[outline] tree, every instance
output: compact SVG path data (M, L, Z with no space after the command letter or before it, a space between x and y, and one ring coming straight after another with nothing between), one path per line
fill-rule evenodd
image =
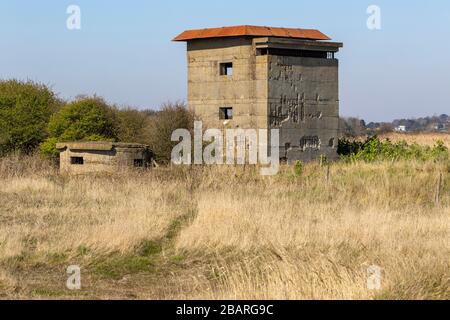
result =
M172 133L177 129L189 129L192 133L195 118L192 112L188 110L185 104L179 102L174 104L170 103L164 104L160 112L150 118L147 126L145 130L145 143L148 144L154 154L157 161L165 163L170 162L172 149L178 143L171 141Z
M339 120L339 124L341 135L345 137L358 137L362 136L366 134L366 125L365 121L357 118L349 117L351 118L340 118Z
M379 133L380 135L390 133L394 131L394 128L392 124L387 123L384 123L379 127L378 131L378 135Z
M149 122L149 115L145 112L129 108L117 111L118 123L118 130L117 135L118 141L124 142L128 142L145 143L144 130L148 126Z
M41 152L48 155L57 155L56 146L56 142L79 141L113 141L117 140L117 121L116 110L108 105L102 98L92 97L80 98L66 105L58 112L51 116L48 126L48 130L51 136L41 146Z
M62 103L48 87L42 84L36 83L31 81L23 82L16 80L8 80L6 81L0 81L0 153L4 153L14 151L29 153L33 152L38 145L48 137L47 125L52 114L59 109Z

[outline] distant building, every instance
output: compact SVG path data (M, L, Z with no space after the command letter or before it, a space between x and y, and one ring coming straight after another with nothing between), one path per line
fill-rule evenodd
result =
M331 42L329 37L317 30L277 28L250 26L230 27L185 31L173 40L187 42L188 74L188 105L205 123L209 128L280 129L280 156L289 160L312 160L324 155L331 159L336 158L339 132L339 102L338 61L334 56L343 45L336 42Z
M442 123L435 125L435 127L434 127L436 131L442 132L446 132L447 131L447 127L445 123Z
M124 143L102 142L68 142L66 143L58 143L56 147L60 152L60 169L61 173L76 174L103 172L115 172L121 169L132 168L140 168L147 167L151 160L151 153L147 146L140 144Z
M407 127L403 125L399 125L401 126L397 126L395 129L396 132L402 133L407 132Z

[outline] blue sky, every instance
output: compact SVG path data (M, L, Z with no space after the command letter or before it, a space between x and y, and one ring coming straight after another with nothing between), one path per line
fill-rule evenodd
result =
M447 0L423 2L377 0L367 1L361 0L337 1L327 0L305 1L300 0L256 1L229 0L225 1L169 1L44 0L36 1L14 0L0 0L0 78L30 79L48 84L63 98L70 99L79 94L98 94L113 103L141 108L157 108L163 101L186 100L186 61L184 44L171 42L172 38L186 29L246 24L320 29L336 41L344 42L344 48L338 56L340 64L341 115L358 116L370 121L380 121L445 113L450 113L450 4ZM81 7L81 30L70 31L66 28L67 8L71 3ZM372 31L366 27L368 5L376 4L381 8L382 30Z

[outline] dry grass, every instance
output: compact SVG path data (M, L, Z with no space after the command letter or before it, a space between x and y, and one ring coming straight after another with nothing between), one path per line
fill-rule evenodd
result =
M394 142L397 142L405 140L410 144L416 143L420 145L426 145L431 146L435 145L437 141L441 140L450 149L450 133L424 133L410 134L394 133L390 133L381 136L382 140L387 138Z
M211 255L219 261L216 267L220 286L210 288L208 298L245 299L362 299L380 297L415 298L413 299L448 297L449 276L448 267L450 212L447 184L446 205L438 208L432 207L432 198L438 167L425 167L412 163L402 163L394 166L380 164L335 165L332 170L333 182L329 185L323 180L324 172L317 166L308 166L304 177L290 183L281 179L248 184L237 184L211 191L207 187L202 191L199 200L198 216L190 226L184 229L177 240L177 248L183 252L196 251L200 257ZM385 291L381 292L371 292L366 289L367 267L373 264L383 267Z
M366 164L334 164L331 168L331 181L325 181L325 169L315 164L306 165L302 176L295 176L291 167L285 167L277 177L260 177L256 168L177 168L115 176L73 177L60 177L48 165L37 171L37 164L17 165L25 161L3 159L0 163L0 295L7 298L91 298L214 299L449 299L450 275L449 269L450 183L449 165L411 162ZM82 290L77 293L65 290L65 269L70 263L82 266ZM383 269L382 291L367 290L367 267L375 264ZM444 175L440 206L434 204L437 177L441 171Z

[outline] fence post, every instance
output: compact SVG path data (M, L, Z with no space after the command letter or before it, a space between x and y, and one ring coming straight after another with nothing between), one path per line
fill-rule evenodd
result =
M441 172L439 175L435 197L435 205L438 206L440 205L440 196L442 185L443 179L443 175Z

